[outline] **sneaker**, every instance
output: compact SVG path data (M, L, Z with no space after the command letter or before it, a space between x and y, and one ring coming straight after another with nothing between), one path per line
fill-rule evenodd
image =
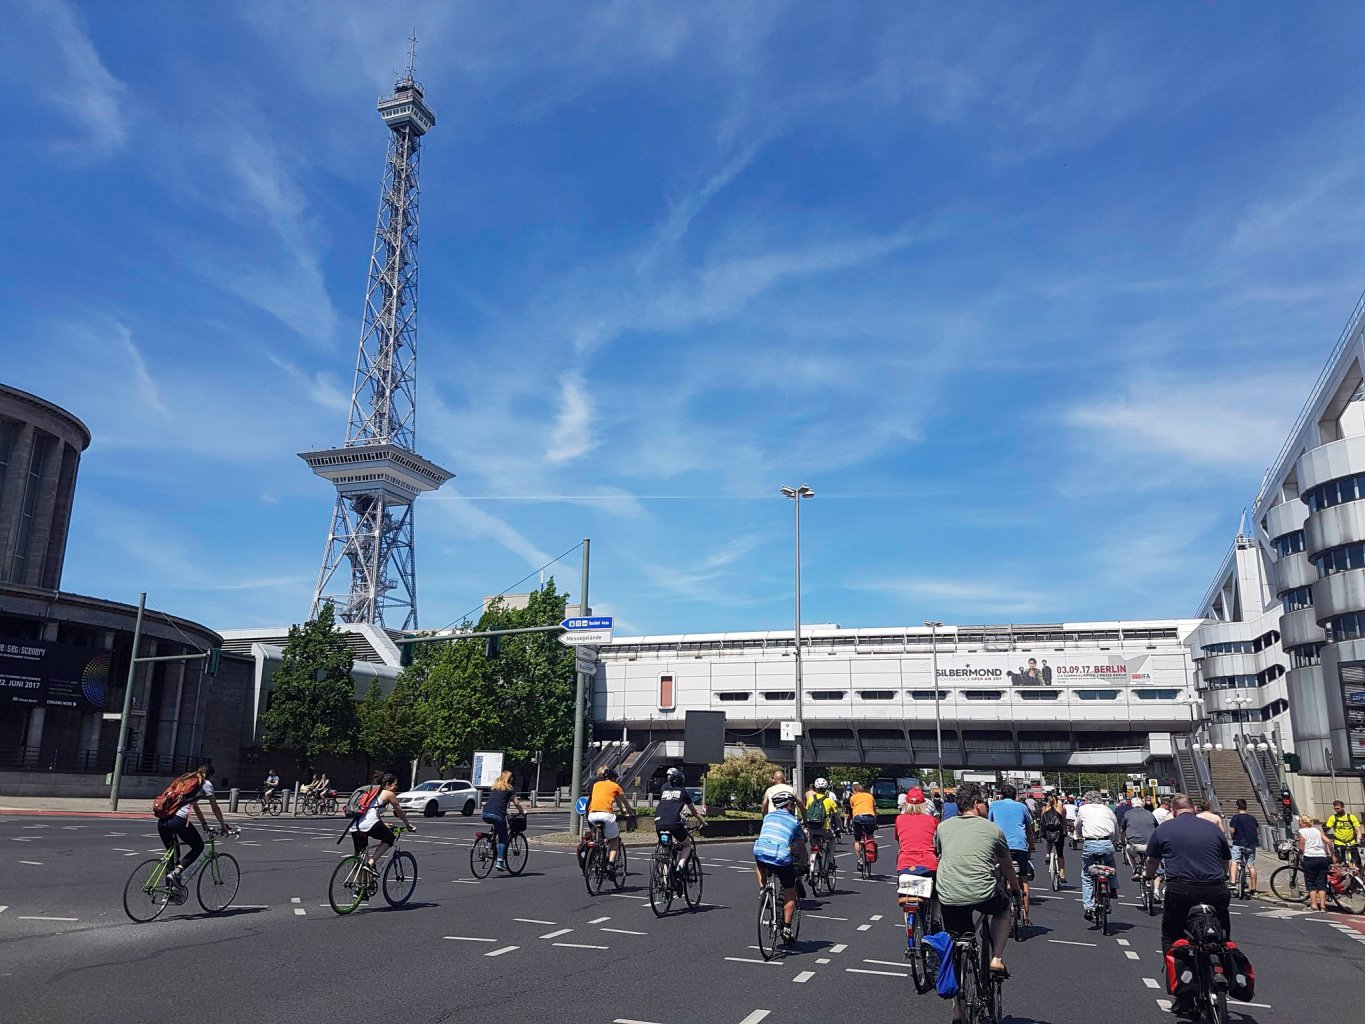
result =
M494 867L498 870L507 870L505 862L500 860L495 862Z
M166 880L170 886L179 888L183 885L183 869L178 867L167 873Z
M1093 908L1084 908L1084 919L1087 921L1093 921Z
M795 937L791 929L784 927L782 931L782 939L784 943L791 944L795 942Z

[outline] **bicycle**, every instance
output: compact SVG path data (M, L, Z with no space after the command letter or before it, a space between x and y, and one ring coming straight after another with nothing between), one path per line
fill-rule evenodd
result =
M1294 840L1285 840L1277 844L1276 850L1278 858L1288 862L1271 873L1269 884L1272 892L1277 899L1290 903L1302 903L1307 901L1307 890L1303 880L1302 859Z
M1195 963L1194 1021L1207 1021L1211 1024L1228 1024L1228 1006L1229 982L1223 963L1225 937L1220 926L1209 924L1215 913L1212 907L1199 903L1188 911L1184 932L1186 938L1194 952Z
M1092 917L1102 934L1108 936L1108 922L1111 912L1111 881L1117 870L1104 864L1092 864L1088 870L1092 879L1093 891L1093 901Z
M800 920L800 898L796 900L790 927L791 938L789 942L783 939L785 898L784 889L775 871L769 868L760 896L758 918L758 936L760 953L765 961L773 960L781 951L782 955L799 940Z
M1246 862L1235 862L1235 866L1237 878L1233 888L1233 897L1244 902L1250 899L1249 872Z
M244 807L246 814L251 817L261 816L267 814L278 816L283 813L283 799L281 794L277 792L266 798L258 795L247 801Z
M579 849L579 858L588 894L596 896L601 890L606 880L611 877L617 890L623 889L627 875L627 849L625 844L619 841L614 876L610 872L609 842L606 837L603 823L590 823L588 831L584 833Z
M810 841L811 859L811 867L809 873L812 895L819 897L822 888L827 895L832 895L836 887L837 870L833 850L833 840L826 841L820 836L812 836Z
M674 842L673 833L667 831L659 833L651 864L651 875L649 896L651 908L658 918L668 912L674 898L681 895L689 907L694 908L699 905L703 888L703 877L702 868L694 844L685 864L679 862L680 845ZM689 825L688 832L695 833L701 830Z
M329 886L329 904L338 915L349 914L382 890L385 901L392 907L402 906L410 899L417 883L417 863L413 854L398 850L399 840L411 829L396 825L393 829L395 838L381 875L378 862L371 868L367 863L365 852L343 858L334 869Z
M336 794L331 792L301 794L299 808L304 815L331 815L336 813L338 809Z
M954 964L959 985L957 1000L960 1011L960 1019L971 1024L998 1024L1003 1018L1003 977L992 972L990 966L992 947L989 916L978 914L972 932L967 936L955 937L953 947Z
M1012 889L1009 895L1012 919L1011 924L1011 938L1017 942L1021 941L1024 927L1022 899L1022 894Z
M520 875L524 869L528 858L528 848L524 833L526 829L526 816L522 814L507 815L508 840L505 852L505 866L510 875ZM475 831L475 840L470 852L470 868L473 875L480 879L487 877L492 871L497 859L496 855L497 831Z
M127 916L135 922L145 923L155 919L170 905L183 905L188 899L188 882L197 875L196 896L203 910L210 914L220 913L229 906L237 893L240 881L240 868L233 855L217 852L215 837L223 833L209 826L204 851L183 876L179 885L168 882L166 876L179 860L179 846L178 842L158 858L149 859L139 864L133 871L125 885L123 903ZM237 835L240 831L235 830L225 835Z
M933 877L927 875L903 873L899 876L898 901L905 916L906 938L905 958L910 961L912 978L917 992L922 995L934 986L939 966L937 952L924 941L925 934L941 930L937 901L934 897Z
M842 845L843 838L850 834L850 830L843 815L836 815L831 819L830 826L830 831L833 837L835 846Z
M876 861L875 827L863 839L861 848L856 854L856 868L860 879L870 880L872 876L872 866ZM870 861L867 857L867 845L868 841L873 841L873 855Z
M1047 866L1051 888L1054 893L1060 891L1063 883L1061 872L1061 861L1059 851L1050 847L1047 853Z

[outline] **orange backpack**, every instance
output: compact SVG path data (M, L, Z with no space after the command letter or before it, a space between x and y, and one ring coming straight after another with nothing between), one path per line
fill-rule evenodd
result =
M196 796L205 778L195 771L177 778L153 801L152 809L157 819L170 819L188 802Z

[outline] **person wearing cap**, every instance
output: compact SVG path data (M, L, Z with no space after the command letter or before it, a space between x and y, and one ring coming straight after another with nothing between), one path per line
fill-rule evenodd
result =
M776 874L784 889L783 940L789 943L793 941L790 925L797 903L797 871L803 870L808 858L804 834L794 792L779 790L772 794L768 801L770 809L763 818L760 833L753 846L753 853L760 892L765 884L769 871Z
M933 875L937 868L938 859L934 849L934 835L939 824L929 808L922 789L912 788L905 795L905 801L895 821L895 834L898 844L897 872Z

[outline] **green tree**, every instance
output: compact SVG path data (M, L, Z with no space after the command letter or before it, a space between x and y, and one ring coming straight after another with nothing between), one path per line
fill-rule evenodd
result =
M335 629L334 613L330 603L324 605L317 618L290 628L281 663L271 679L272 690L267 708L261 717L263 732L262 744L267 750L292 749L300 769L307 774L324 754L347 754L353 747L358 722L352 675L353 657L341 635Z
M419 680L409 671L401 675L388 695L383 694L376 680L372 681L364 699L358 706L358 747L373 762L386 765L396 761L409 762L424 753L426 738L425 708Z
M710 765L706 777L706 791L708 803L718 806L730 806L742 810L757 809L761 803L763 793L772 782L771 776L776 766L759 751L750 750L741 755L727 757L723 763Z
M554 632L510 635L499 639L497 657L488 658L483 639L419 645L407 673L421 692L429 756L440 765L448 766L468 761L475 749L504 749L510 762L526 762L539 749L547 753L547 763L565 756L573 742L574 653L559 642ZM475 624L464 624L473 631L555 625L564 618L565 600L552 579L531 595L526 609L512 609L495 601Z

